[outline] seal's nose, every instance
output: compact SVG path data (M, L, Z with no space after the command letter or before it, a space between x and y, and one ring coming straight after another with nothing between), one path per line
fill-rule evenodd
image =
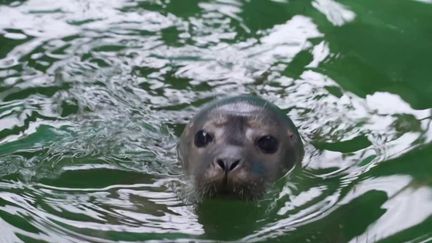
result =
M232 171L240 166L242 160L237 158L219 158L215 160L215 166L220 168L226 173L228 173Z

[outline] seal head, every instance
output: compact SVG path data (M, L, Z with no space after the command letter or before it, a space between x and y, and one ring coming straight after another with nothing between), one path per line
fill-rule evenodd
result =
M264 193L267 185L282 176L297 163L301 162L304 153L303 144L296 128L291 120L276 106L258 97L247 95L242 95L214 101L202 108L184 129L177 147L178 155L187 176L191 179L196 192L202 197L226 196L243 199L257 199Z

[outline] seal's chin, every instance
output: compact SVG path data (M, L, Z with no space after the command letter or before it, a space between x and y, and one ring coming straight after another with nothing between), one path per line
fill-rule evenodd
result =
M260 178L247 178L247 180L236 180L236 178L231 178L226 175L216 178L196 178L195 185L195 190L202 199L207 198L225 198L245 200L256 200L262 197L265 191L265 185L264 181Z

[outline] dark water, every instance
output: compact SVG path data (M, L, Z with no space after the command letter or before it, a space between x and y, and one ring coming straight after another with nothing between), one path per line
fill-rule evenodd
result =
M430 0L298 1L230 0L208 1L189 0L107 1L98 0L62 1L46 0L14 1L2 0L0 4L0 242L134 242L150 240L173 241L201 240L306 242L432 242L432 7ZM214 98L243 93L257 94L282 107L297 125L306 145L306 156L302 165L276 183L263 200L254 203L233 201L207 201L201 204L190 203L182 197L182 172L176 160L175 143L184 126L200 105Z

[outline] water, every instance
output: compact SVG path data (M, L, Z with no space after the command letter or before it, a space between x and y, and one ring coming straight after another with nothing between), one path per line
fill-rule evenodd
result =
M432 61L432 6L429 0L338 1L330 0L300 1L236 1L232 0L204 1L193 0L103 1L98 0L62 1L45 0L11 1L3 0L0 6L0 242L139 242L150 240L187 242L191 240L199 241L360 242L428 242L432 240L432 85L430 81ZM182 171L176 160L175 144L184 126L201 105L213 98L244 93L258 94L280 106L298 126L306 147L306 155L302 165L276 183L262 200L255 202L212 200L197 204L184 199Z

